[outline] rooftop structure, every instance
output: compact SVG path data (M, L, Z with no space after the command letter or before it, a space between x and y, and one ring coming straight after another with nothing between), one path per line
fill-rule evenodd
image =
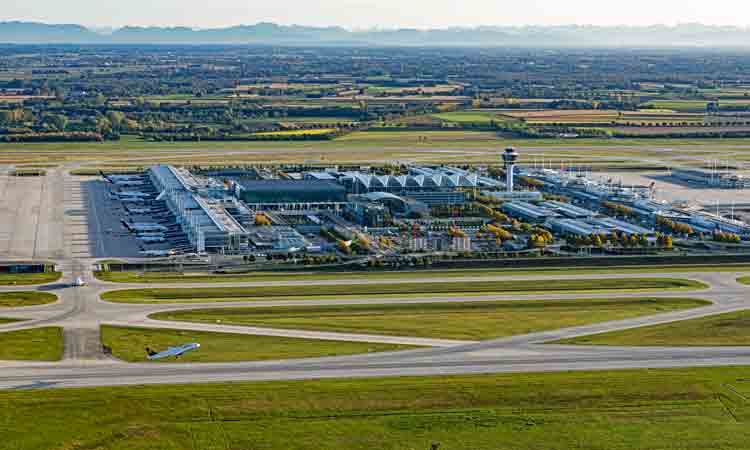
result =
M158 197L165 201L168 208L175 216L178 223L198 252L202 252L208 249L223 252L237 251L247 239L247 232L226 210L226 206L233 204L234 200L227 195L222 199L215 198L223 191L223 184L196 177L185 169L179 169L172 166L158 165L149 169L149 177L156 188L162 192Z
M557 201L548 201L541 203L541 206L557 212L563 216L570 218L579 219L590 218L595 216L598 214L593 211L566 203Z
M345 188L333 182L323 181L308 178L304 180L245 180L235 183L235 195L247 204L264 204L279 203L283 204L296 203L321 203L326 202L333 203L346 201L346 192Z
M559 214L553 210L547 208L536 206L532 204L520 201L504 203L501 207L503 211L512 216L519 217L533 222L540 223L552 218L560 216Z
M411 169L409 175L377 175L358 171L338 172L307 172L304 177L308 180L328 180L332 178L345 187L349 193L358 194L370 192L388 192L402 194L409 192L436 191L454 190L462 188L495 187L499 185L499 181L486 177L481 177L477 174L455 168L439 168L417 167Z

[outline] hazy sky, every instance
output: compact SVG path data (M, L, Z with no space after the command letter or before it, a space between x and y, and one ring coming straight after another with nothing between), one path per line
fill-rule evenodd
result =
M5 0L0 11L0 20L26 20L53 23L77 23L92 26L154 25L179 25L199 27L213 27L269 21L284 24L319 25L339 25L349 28L390 28L403 27L432 28L449 26L555 24L641 25L698 22L708 24L749 26L750 22L750 0L633 0L621 1L599 0L300 0L132 0L125 1L105 0Z

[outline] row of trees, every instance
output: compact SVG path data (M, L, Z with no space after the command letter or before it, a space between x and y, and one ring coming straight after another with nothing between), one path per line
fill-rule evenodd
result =
M656 216L656 224L663 230L677 234L684 235L691 235L695 233L693 228L689 225L681 223L677 223L665 217L661 216Z
M608 201L604 201L600 205L612 215L618 216L637 217L636 212L631 208L624 205Z

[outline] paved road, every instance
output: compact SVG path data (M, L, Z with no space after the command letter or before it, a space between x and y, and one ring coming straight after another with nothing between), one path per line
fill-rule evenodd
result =
M61 282L32 287L1 287L0 291L39 290L55 293L59 299L57 303L26 308L2 309L1 316L29 319L24 322L0 326L0 332L43 326L63 326L65 331L64 360L54 363L28 362L0 362L0 388L88 386L344 377L547 371L647 367L672 367L750 364L750 347L656 348L565 346L541 343L565 338L700 317L749 308L748 287L735 282L740 273L694 273L567 275L488 277L468 277L472 281L493 279L505 281L645 277L669 277L697 279L709 285L708 289L691 292L635 292L576 294L515 295L382 298L362 297L338 299L140 305L102 302L99 298L101 293L111 289L155 287L151 284L124 285L97 281L92 274L92 256L98 252L84 220L90 216L79 211L88 201L79 193L80 182L60 171L57 184L53 182L44 189L64 192L64 203L49 210L51 223L64 223L66 240L36 238L36 249L31 255L54 259L65 272ZM695 309L478 342L422 338L229 326L217 324L192 324L153 321L147 317L154 312L208 307L217 308L301 305L411 303L437 302L598 298L610 298L614 296L697 297L713 301L712 305ZM166 363L162 364L128 364L103 356L99 342L100 324L178 328L307 338L412 344L426 347L409 351L286 361L209 364ZM323 281L193 284L189 287L245 286L252 287L284 285L341 284L342 280ZM412 279L384 281L390 283L419 282L433 283L447 280L426 276ZM90 284L80 288L69 287L78 275ZM16 249L12 236L0 243ZM383 280L355 280L354 283L383 283ZM30 257L14 251L8 257ZM45 224L36 219L43 230Z

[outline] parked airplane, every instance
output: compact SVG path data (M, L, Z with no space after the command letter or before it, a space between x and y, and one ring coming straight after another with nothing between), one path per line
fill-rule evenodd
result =
M117 197L122 198L153 198L154 196L153 194L149 193L142 192L136 191L123 191L114 193Z
M138 236L137 239L145 243L161 243L165 242L165 238L163 237L151 236Z
M179 358L183 354L190 351L200 348L200 343L190 343L175 347L170 347L166 350L161 352L156 352L147 347L146 350L149 360L155 360L175 356L173 357Z
M129 187L133 187L144 186L146 183L143 181L136 181L138 180L129 181L125 180L127 181L116 181L112 183L116 185L116 186Z
M150 201L151 200L147 198L135 197L129 197L121 198L113 197L113 199L118 200L124 203L128 203L143 204Z
M101 176L107 181L114 184L118 182L137 181L143 180L143 176L139 175L107 175L102 171L100 171Z
M133 214L147 214L151 212L153 210L150 208L129 208L128 207L127 212Z
M147 251L143 251L139 252L141 256L148 257L166 257L171 256L175 254L175 252L171 250L145 250Z
M155 223L129 223L123 220L122 222L125 227L132 231L137 232L163 232L168 231L168 228L162 225Z

